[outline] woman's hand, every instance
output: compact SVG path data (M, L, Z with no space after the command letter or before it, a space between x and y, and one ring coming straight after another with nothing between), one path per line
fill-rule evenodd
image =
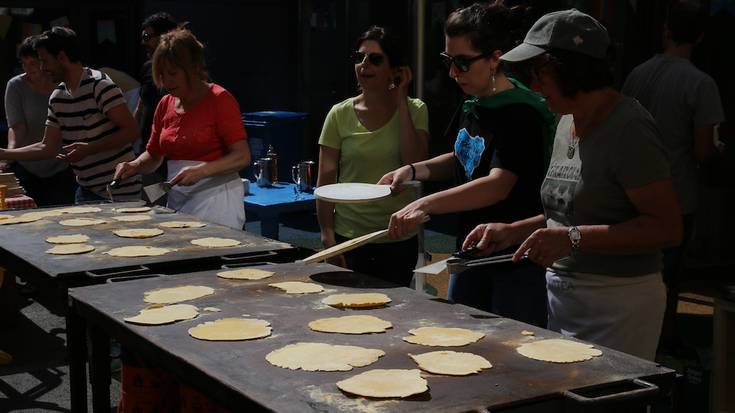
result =
M485 256L490 255L495 252L503 250L517 243L518 231L514 231L511 225L500 223L488 223L486 224L481 224L474 228L467 236L463 242L462 249L466 249L475 246L478 250L477 256Z
M421 199L419 199L407 205L407 206L391 215L388 228L388 239L396 239L415 230L418 225L428 220L429 216Z
M336 243L334 232L333 231L328 233L322 233L321 237L323 245L324 245L325 249L333 247ZM346 261L344 255L339 255L334 257L329 258L325 261L329 264L335 265L343 268L347 268Z
M405 165L401 167L384 175L378 182L377 184L382 185L391 185L391 193L399 193L403 191L404 187L403 183L410 181L412 177L412 171L410 165Z
M408 88L412 79L412 72L409 66L402 66L397 69L396 74L399 79L399 82L394 82L394 89L396 98L398 103L405 102L405 100L408 95Z
M135 175L139 174L138 171L140 164L134 160L129 162L124 162L116 164L115 173L112 180L123 180Z
M197 183L203 179L209 176L205 169L206 162L201 164L192 166L187 166L181 169L170 181L171 185L176 185L189 186L193 185Z
M513 259L515 261L519 260L525 253L528 253L528 258L532 261L545 267L550 267L554 262L571 254L572 250L572 246L568 234L568 227L556 227L554 228L542 228L535 231L524 241L514 254Z

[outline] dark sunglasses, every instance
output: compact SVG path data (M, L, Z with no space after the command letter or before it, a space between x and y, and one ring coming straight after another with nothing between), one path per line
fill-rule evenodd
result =
M352 60L354 64L360 64L364 61L366 56L369 63L374 66L381 66L385 60L385 55L378 53L369 53L367 54L363 52L356 51L351 54Z
M145 31L143 31L141 35L141 39L144 41L148 41L150 39L155 36L155 35Z
M444 64L449 71L453 63L460 72L468 72L472 63L482 58L488 57L490 54L482 54L472 57L468 57L460 55L458 56L452 56L444 52L441 52L440 56Z

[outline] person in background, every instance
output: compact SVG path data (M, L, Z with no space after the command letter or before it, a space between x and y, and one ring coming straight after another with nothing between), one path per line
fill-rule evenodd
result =
M106 189L111 182L118 163L134 159L132 143L138 136L138 129L119 88L104 74L99 71L83 66L80 59L80 47L75 31L64 27L54 27L41 34L34 46L41 63L41 68L55 83L62 83L52 92L49 102L45 133L42 141L18 148L0 150L0 160L26 161L57 158L70 164L77 178L78 187L75 196L76 203L109 199ZM132 177L119 183L112 191L115 200L140 200L140 178Z
M711 77L694 66L690 60L694 47L701 42L707 22L707 12L697 4L679 2L673 4L668 13L663 34L664 51L636 67L627 78L621 92L636 99L649 111L656 121L665 147L668 151L674 188L682 215L683 237L681 244L664 250L663 278L667 287L667 306L662 335L662 346L675 347L675 320L679 289L682 273L682 260L684 248L692 235L698 195L698 166L714 155L716 151L713 139L714 127L725 120L717 85Z
M681 219L672 185L667 157L654 120L640 104L612 89L613 77L606 58L610 41L606 29L592 17L573 9L546 14L535 23L522 43L501 57L504 61L529 63L534 79L532 85L546 100L551 110L562 116L557 126L552 158L540 191L545 213L510 223L486 223L475 228L464 241L464 246L475 245L485 254L520 244L513 257L516 261L525 257L546 267L549 314L548 329L650 360L654 360L665 306L665 289L661 275L661 249L679 243L681 239Z
M116 178L125 180L138 175L152 173L167 159L168 181L174 186L168 194L168 207L216 223L241 230L246 219L243 206L244 188L237 172L250 163L250 154L238 103L228 91L214 83L209 83L204 60L204 47L192 32L185 29L176 29L163 35L153 56L153 76L156 86L168 91L157 107L150 138L145 152L132 161L121 163L117 166Z
M149 16L142 22L141 43L144 48L148 58L141 68L138 79L140 83L139 96L138 103L133 113L141 132L141 140L136 143L136 153L140 154L145 150L150 134L153 121L154 112L161 98L165 95L165 91L156 86L152 74L152 57L162 35L178 27L178 24L170 14L163 12L158 12Z
M450 75L468 96L451 127L455 137L454 151L425 161L404 166L385 175L379 183L391 184L397 191L402 183L412 179L442 181L453 181L454 187L418 199L392 215L389 228L389 237L399 237L412 230L428 215L459 212L458 243L477 225L487 221L507 223L543 212L539 192L552 139L554 117L541 98L509 75L500 57L521 40L525 30L523 23L528 10L520 7L507 8L501 0L491 3L478 3L456 10L448 17L445 27L445 52L441 54ZM530 262L482 267L451 275L448 295L450 300L504 316L544 327L546 323L546 295L544 269Z
M43 137L48 110L50 96L57 84L40 67L40 63L33 44L39 36L31 36L23 40L18 50L18 55L24 73L12 78L8 81L5 93L5 108L8 125L8 149L12 149L22 147L40 142ZM74 173L66 162L52 158L51 159L22 161L14 162L2 168L13 172L28 195L41 207L55 205L72 204L77 187L76 179Z
M387 172L400 166L414 163L426 159L428 152L428 112L424 102L407 96L412 74L399 39L385 28L373 26L359 37L352 55L355 74L361 92L358 96L349 98L333 106L327 115L319 140L320 144L318 186L349 182L375 183ZM317 199L317 209L323 245L328 247L387 227L389 215L410 202L412 190L398 196L366 204L335 204ZM410 284L418 255L418 241L415 233L406 233L402 238L367 245L331 260L332 263L405 286Z

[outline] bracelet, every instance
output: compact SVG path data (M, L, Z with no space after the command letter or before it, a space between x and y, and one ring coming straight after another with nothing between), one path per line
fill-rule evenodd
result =
M415 180L416 176L416 169L414 165L413 164L409 164L410 168L411 168L412 174L411 180Z

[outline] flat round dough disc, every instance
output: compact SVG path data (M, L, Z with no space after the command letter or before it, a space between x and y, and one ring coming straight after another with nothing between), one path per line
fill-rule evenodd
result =
M0 221L3 220L9 219L14 217L12 215L8 215L0 214Z
M392 327L392 323L374 316L366 315L352 315L340 317L319 319L309 322L309 328L316 331L331 333L353 334L382 333Z
M190 242L195 245L207 247L233 247L241 244L239 240L223 238L211 237L206 237L208 238L203 238L191 240Z
M89 237L87 235L79 234L75 234L71 235L67 235L53 236L46 238L45 242L56 244L74 244L83 243L89 241Z
M314 196L318 199L335 203L361 203L374 201L389 197L391 194L390 186L364 183L338 183L321 186L314 190Z
M97 225L106 223L106 221L101 219L89 218L73 218L75 219L62 220L58 223L65 226L86 226Z
M144 301L149 303L162 304L170 304L200 298L214 293L214 289L210 287L186 285L177 287L159 289L147 291L144 294Z
M77 206L75 207L71 207L58 210L62 213L75 214L92 213L101 212L102 210L101 208L97 207L91 207Z
M120 237L127 238L134 238L141 239L154 237L163 234L164 232L163 230L156 228L136 228L134 229L123 229L113 230L114 234Z
M111 256L120 257L134 257L157 256L163 255L172 251L171 249L147 246L124 246L122 247L114 248L104 253Z
M120 213L142 213L151 211L151 209L152 208L143 206L144 207L133 207L121 208L117 208L113 211Z
M428 390L427 381L420 376L420 370L416 369L407 370L397 369L375 369L354 376L336 383L339 389L348 393L366 397L383 398L402 398L417 394L423 393Z
M461 328L429 327L416 328L408 331L412 336L403 337L403 340L410 343L431 346L453 347L460 346L464 346L476 342L486 335L480 332Z
M273 351L266 355L266 360L273 365L283 368L294 370L301 369L307 371L348 371L356 367L362 367L373 363L385 354L383 350L365 348L356 346L336 345L321 343L300 342L300 343L291 344Z
M64 255L81 254L93 251L95 248L94 246L86 244L64 244L60 245L57 245L46 251L46 253L50 254L59 255Z
M0 220L0 225L8 225L28 223L37 221L42 219L44 217L38 216L30 216L27 214L18 216L3 220Z
M249 340L261 338L271 335L271 330L270 323L264 320L235 318L225 318L213 321L209 321L192 328L188 330L189 335L200 340L217 341L230 341Z
M276 273L272 272L255 268L243 268L239 269L231 270L219 272L216 275L221 278L229 279L248 280L258 280L270 277Z
M273 283L268 285L282 290L289 294L299 294L316 293L324 291L324 288L320 285L313 283L302 282L296 281L291 281L287 282Z
M423 370L435 374L462 376L479 373L483 369L488 369L492 367L491 363L483 357L472 353L448 351L435 351L416 355L408 354L418 365Z
M198 228L206 226L206 223L195 221L167 221L159 224L158 225L165 228Z
M593 345L562 339L547 339L524 344L516 349L518 353L526 357L537 360L558 363L569 363L589 360L595 357L602 355L602 351L593 347Z
M42 210L38 211L34 211L22 214L21 217L36 218L43 219L45 218L61 216L64 213L60 210Z
M321 302L327 305L338 308L374 308L383 306L391 302L391 300L387 295L380 293L357 293L355 294L341 294L331 295L323 299Z
M144 221L152 219L153 218L149 215L141 214L133 214L129 215L124 215L111 217L115 220L123 222L135 222Z
M197 307L187 304L176 304L174 305L144 309L136 316L124 318L124 321L135 324L152 325L159 325L171 323L178 321L196 318L199 313Z

